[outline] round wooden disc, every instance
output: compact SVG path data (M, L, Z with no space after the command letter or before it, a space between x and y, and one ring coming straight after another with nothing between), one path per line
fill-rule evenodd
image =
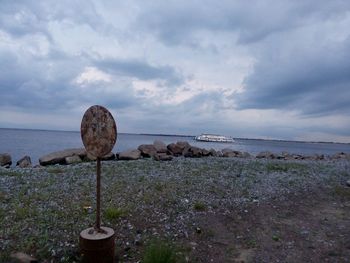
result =
M81 135L83 143L88 153L97 158L100 158L111 152L116 142L117 138L117 129L116 124L112 115L107 109L101 106L96 105L90 107L85 113L82 120L81 125Z

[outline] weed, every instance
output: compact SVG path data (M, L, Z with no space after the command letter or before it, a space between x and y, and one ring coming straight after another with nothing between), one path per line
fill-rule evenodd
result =
M3 171L4 170L0 171L0 175L3 176L22 176L23 174L19 172L10 170L5 170Z
M154 241L146 248L144 254L143 259L143 263L176 263L177 261L176 256L176 252L174 248L168 244L160 241Z
M199 201L198 201L194 203L194 206L193 206L196 211L205 211L207 207L206 206L205 204Z
M255 239L251 239L253 240L249 240L247 243L247 246L250 248L255 248L257 245L257 241Z
M29 213L29 209L27 207L23 207L17 206L15 209L15 216L17 220L21 220L26 218L27 217Z
M139 177L138 182L144 182L145 178L145 175L144 177L143 175Z
M274 162L276 163L271 162L266 164L266 170L269 172L287 172L290 170L305 170L306 166L307 165L296 163L280 163Z
M280 240L280 237L276 235L273 235L272 238L272 240L276 241L276 242Z
M122 217L126 216L127 213L125 209L112 207L108 207L105 211L105 217L109 220L111 221L116 220Z
M48 173L55 174L59 174L64 172L64 170L62 168L58 167L49 167L47 170Z
M334 190L334 194L338 196L346 199L350 199L350 189L349 187L345 187L341 186L337 185L339 186L335 186Z
M164 184L163 184L159 182L157 182L154 187L156 188L154 189L160 192L162 192L163 191L165 187Z

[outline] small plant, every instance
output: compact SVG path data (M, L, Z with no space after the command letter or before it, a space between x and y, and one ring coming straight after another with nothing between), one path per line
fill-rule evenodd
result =
M194 209L197 211L205 211L206 209L206 205L203 203L198 201L194 203Z
M24 174L21 173L16 171L8 170L3 170L5 171L0 171L0 176L20 176Z
M158 192L162 192L164 189L164 185L162 183L158 182L155 184L155 188Z
M254 239L252 239L247 242L247 246L250 248L255 248L257 245L257 241Z
M28 209L28 208L17 206L15 209L15 215L17 220L21 220L26 218L27 217L29 212Z
M335 186L334 190L334 194L342 198L346 199L350 199L350 189L349 187L345 187L341 186L337 185L339 186Z
M125 210L121 208L120 208L111 207L107 208L105 212L105 216L108 220L112 221L120 218L126 216L126 214L127 214Z
M177 262L175 249L168 244L160 241L154 241L146 248L144 254L142 263L175 263Z
M62 168L58 167L51 167L47 169L47 172L53 174L59 174L64 172L64 170Z
M280 240L279 236L275 235L273 235L272 238L272 240L276 241L276 242Z

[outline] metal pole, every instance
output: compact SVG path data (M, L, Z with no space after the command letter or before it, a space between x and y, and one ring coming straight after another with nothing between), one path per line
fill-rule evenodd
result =
M96 223L95 227L96 231L100 232L101 228L100 227L101 223L100 218L100 191L101 185L100 187L101 169L101 159L99 158L97 158L97 168L96 175L97 173L96 182Z

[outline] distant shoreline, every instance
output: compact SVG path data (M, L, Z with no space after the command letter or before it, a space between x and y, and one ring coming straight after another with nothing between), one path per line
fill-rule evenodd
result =
M271 141L282 142L303 143L325 144L335 144L350 145L350 142L346 143L347 142L343 142L321 141L305 141L295 140L273 139L268 139L252 138L236 137L232 137L233 139L238 140L262 141ZM135 133L121 132L117 134L121 134L132 135L153 136L175 137L180 137L184 138L189 137L195 137L195 135L188 135L168 134L154 133L156 134L148 133ZM80 131L64 130L59 130L41 129L19 128L7 128L0 127L0 129L9 130L14 130L35 131L53 132L74 133L80 133Z

